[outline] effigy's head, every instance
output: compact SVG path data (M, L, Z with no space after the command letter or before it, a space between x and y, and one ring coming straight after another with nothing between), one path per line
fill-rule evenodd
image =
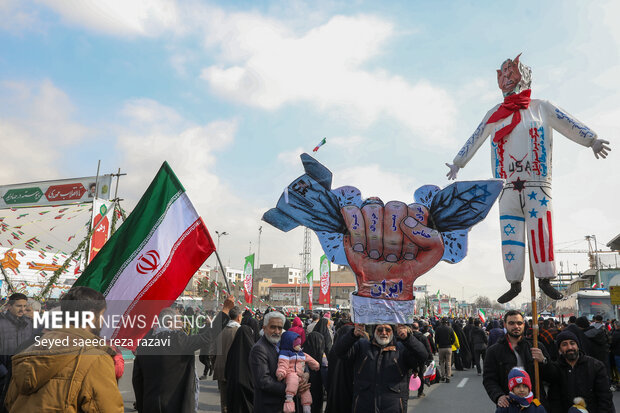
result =
M510 59L505 60L497 71L498 86L502 91L503 95L507 96L515 93L519 93L524 90L529 89L531 85L531 68L520 61L520 53L514 60Z

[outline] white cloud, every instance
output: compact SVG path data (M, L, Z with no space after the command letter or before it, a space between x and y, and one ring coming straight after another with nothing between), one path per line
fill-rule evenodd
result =
M349 185L357 187L361 192L362 198L375 197L379 197L385 202L396 200L408 203L413 202L413 194L419 185L411 176L384 171L379 164L369 164L367 165L343 169L336 169L333 171L334 181L331 187L336 188L345 185Z
M455 112L453 100L447 92L422 79L413 84L402 77L382 70L368 70L363 66L379 56L394 35L394 26L390 23L372 16L335 16L327 22L299 36L279 22L256 15L233 14L220 16L219 24L207 26L208 45L217 45L221 51L221 57L230 64L215 64L204 69L201 76L209 85L212 91L227 99L267 110L280 109L284 104L309 103L317 109L345 119L358 127L367 127L380 118L395 119L408 127L413 133L423 135L440 144L448 142Z
M50 81L46 80L36 84L29 84L18 82L4 82L0 84L0 105L3 109L0 118L0 140L3 144L2 148L3 160L0 164L0 178L3 183L14 183L26 180L40 180L58 177L63 154L69 145L79 142L90 133L89 129L74 120L74 106L66 94Z
M277 156L278 161L283 163L290 167L298 167L300 160L299 156L303 153L308 152L304 148L298 147L296 149L279 153Z
M64 20L71 24L85 27L92 30L114 35L125 35L154 36L166 31L172 30L182 33L184 26L179 18L179 13L176 1L172 0L107 0L103 1L93 0L37 0L61 15Z
M36 30L41 28L41 23L38 17L38 12L29 7L25 3L23 0L3 0L0 4L0 28L12 32L21 33L22 31L29 30Z

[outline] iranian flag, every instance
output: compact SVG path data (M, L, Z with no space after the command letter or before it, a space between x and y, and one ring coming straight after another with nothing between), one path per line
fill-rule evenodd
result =
M202 219L195 210L182 185L168 164L164 162L151 184L123 225L115 232L99 252L74 285L90 287L103 293L107 300L106 320L121 317L122 322L111 322L103 327L101 334L105 338L133 339L134 347L137 338L142 338L151 327L154 318L164 308L171 305L183 291L191 278L216 248ZM144 323L135 321L145 319Z
M245 257L244 272L244 297L247 304L252 304L253 281L254 265L254 253L249 256Z
M486 323L487 317L486 319L486 315L483 309L478 309L478 316L481 321L483 324Z
M313 270L311 270L306 276L309 288L308 294L309 302L309 310L312 310L313 290L313 285L314 287L313 280Z

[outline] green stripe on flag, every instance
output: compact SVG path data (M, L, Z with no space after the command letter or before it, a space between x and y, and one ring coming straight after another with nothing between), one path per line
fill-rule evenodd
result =
M168 209L180 195L186 191L168 164L164 162L154 179L132 212L121 226L110 238L77 280L74 285L79 286L87 286L105 294L114 283L121 272L135 257L157 229Z

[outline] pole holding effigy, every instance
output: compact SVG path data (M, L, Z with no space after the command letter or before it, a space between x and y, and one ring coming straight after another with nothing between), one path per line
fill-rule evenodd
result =
M535 278L531 260L531 250L529 263L530 277L531 295L532 317L533 345L534 347L538 348L538 332L539 328L538 323L537 306L536 297ZM540 400L540 391L539 368L538 362L535 358L534 361L535 391L535 398Z

